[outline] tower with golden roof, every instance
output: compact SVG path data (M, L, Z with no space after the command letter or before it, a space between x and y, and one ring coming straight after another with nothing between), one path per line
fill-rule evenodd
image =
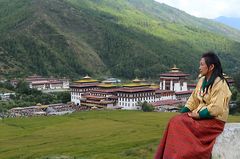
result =
M189 74L184 73L178 68L174 65L169 72L161 74L160 75L160 90L167 90L179 92L183 91L187 91L187 76L188 78Z

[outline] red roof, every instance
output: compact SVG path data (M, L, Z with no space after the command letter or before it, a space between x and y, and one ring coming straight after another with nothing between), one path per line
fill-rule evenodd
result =
M110 99L118 99L118 97L113 95L108 97Z
M107 100L101 101L97 101L87 100L83 102L87 103L100 104L110 104L115 102L113 101L105 101Z
M28 82L41 81L49 80L51 79L45 78L26 78L25 80Z
M50 80L50 83L64 83L62 81L56 80Z
M160 78L161 76L166 77L185 77L190 75L188 74L187 74L180 72L168 72L170 73L166 73L160 74Z
M159 100L161 101L152 102L151 104L154 106L161 106L168 105L173 106L177 104L182 104L185 102L178 100Z
M102 96L98 96L90 95L87 95L83 96L83 98L92 99L97 99L101 100L102 99L106 99L106 97Z
M190 90L186 91L176 92L176 95L191 94L193 91L194 90Z
M175 91L167 90L158 90L160 89L156 90L156 93L175 93Z
M92 91L92 92L96 93L94 92L107 93L113 93L118 91L120 89L118 88L113 89L115 88L111 89L99 89Z
M32 82L32 85L40 85L49 84L49 82L47 81L40 81L38 82Z
M87 84L72 84L71 83L70 88L80 88L93 87L97 87L98 84L96 83L89 84L91 83Z
M119 88L118 92L135 93L133 92L145 92L154 91L154 89L150 88L141 87L129 88L123 87L125 88Z

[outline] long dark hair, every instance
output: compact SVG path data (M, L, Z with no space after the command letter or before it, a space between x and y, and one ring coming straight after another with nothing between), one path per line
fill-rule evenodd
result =
M202 58L206 59L205 60L205 62L208 67L209 68L213 63L214 67L210 80L209 78L209 83L207 84L206 88L207 92L209 87L212 88L213 85L216 78L219 77L223 80L225 80L227 83L229 87L229 85L227 81L224 77L223 74L223 70L221 64L221 63L218 57L215 53L210 51L211 52L207 52L202 55Z

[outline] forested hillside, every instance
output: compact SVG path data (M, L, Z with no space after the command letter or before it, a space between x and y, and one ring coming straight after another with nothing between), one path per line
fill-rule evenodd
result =
M34 74L38 74L46 76L65 76L73 78L78 78L86 74L97 77L109 75L127 78L141 77L148 78L148 77L157 78L159 73L166 71L175 64L186 72L195 75L197 74L199 57L204 52L210 50L216 51L223 61L224 68L226 73L230 74L237 70L240 64L239 52L240 48L240 32L223 25L210 20L193 17L181 11L163 4L158 3L152 0L69 0L0 0L0 33L1 37L0 42L0 74L7 77L24 76Z

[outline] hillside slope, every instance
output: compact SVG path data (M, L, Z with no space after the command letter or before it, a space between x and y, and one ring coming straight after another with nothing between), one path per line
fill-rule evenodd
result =
M166 71L174 64L191 74L197 74L198 62L200 54L208 50L213 50L217 52L223 61L227 73L234 72L239 66L240 62L238 49L240 49L240 32L225 26L209 20L196 18L174 8L153 1L143 0L118 0L114 1L108 0L86 0L82 1L74 0L24 0L20 1L14 0L10 1L4 0L0 0L0 34L2 38L0 40L0 51L4 58L0 58L1 73L8 77L15 76L23 76L35 73L42 75L66 76L74 78L88 74L95 76L111 75L128 78L141 77L150 77L157 78L159 73Z

